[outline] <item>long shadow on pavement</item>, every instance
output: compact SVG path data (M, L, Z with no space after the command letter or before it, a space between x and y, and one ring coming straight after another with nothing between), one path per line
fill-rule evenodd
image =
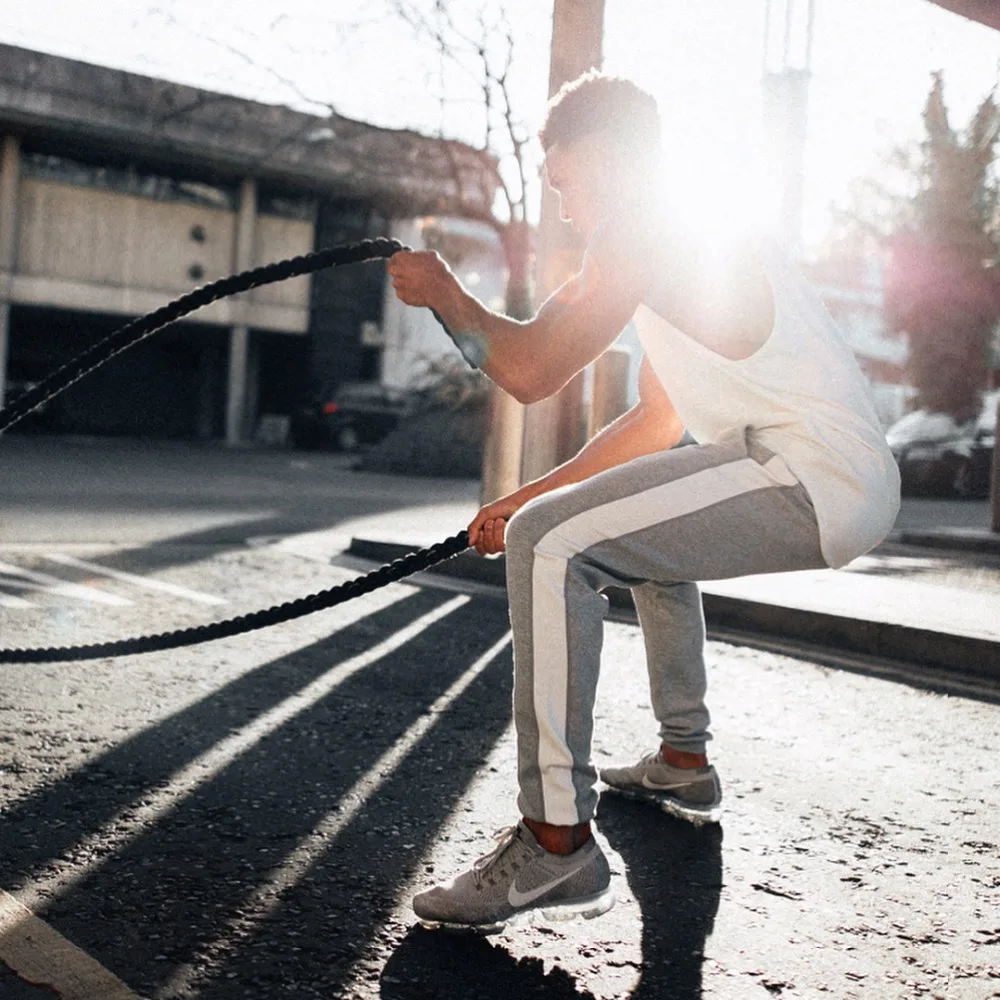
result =
M461 935L430 931L415 926L393 952L382 973L380 997L384 1000L437 1000L448 997L484 1000L593 1000L593 993L581 990L571 974L558 966L552 966L547 973L542 959L531 957L517 959L500 944L476 935Z
M42 916L141 992L152 996L180 976L194 982L200 999L334 997L393 909L402 885L414 878L435 834L509 723L510 654L499 655L467 685L444 715L435 711L412 752L382 774L378 762L412 727L426 721L436 699L507 633L506 608L500 601L473 600L425 628L403 645L348 677L212 775L45 909ZM107 756L90 776L106 781L111 756L118 771L130 772L141 751L140 787L130 786L128 800L167 777L193 750L181 733L205 744L287 696L330 667L330 648L323 643L253 671L246 691L238 681ZM76 834L92 831L110 810L105 803L96 817L80 791L99 799L99 787L67 781L45 793L44 802L21 808L12 860L19 870L57 856L48 832L54 830L60 845L71 841L58 824L70 824ZM409 613L389 609L358 622L354 646L372 645L400 627L399 622L440 604L443 595L422 593L405 600ZM347 818L331 837L317 836L324 823L347 809ZM362 775L380 785L368 799L356 791ZM117 807L123 804L113 781L108 782ZM345 653L343 631L332 648Z
M364 653L381 640L442 605L450 595L422 590L349 624L314 646L249 671L152 726L121 742L64 777L21 799L5 812L0 828L0 853L3 881L9 887L18 876L46 866L87 836L102 829L114 815L141 801L146 793L168 781L172 775L225 738L302 689L335 664Z
M643 804L606 794L601 800L598 816L599 828L626 864L628 884L640 907L642 926L642 961L640 981L631 995L632 1000L700 1000L702 993L702 967L705 945L719 907L722 878L722 829L717 824L699 829ZM541 959L517 959L501 946L474 936L426 932L415 928L403 939L384 968L381 984L382 1000L434 1000L441 997L473 997L477 1000L509 1000L513 997L565 1000L589 997L566 971L555 966L546 972Z
M722 883L722 850L723 832L720 824L706 825L700 828L668 816L646 804L631 801L610 793L601 797L597 818L601 831L626 864L628 884L639 905L642 923L642 965L640 982L631 995L632 1000L698 1000L702 995L702 967L707 936L711 934L719 907Z

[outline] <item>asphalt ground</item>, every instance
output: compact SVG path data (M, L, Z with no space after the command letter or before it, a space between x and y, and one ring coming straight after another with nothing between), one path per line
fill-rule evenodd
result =
M721 826L696 829L640 804L603 797L597 831L611 858L619 904L592 923L513 930L491 940L428 933L414 927L408 899L430 881L452 875L492 846L490 832L514 820L508 624L502 599L425 584L403 584L277 628L180 651L88 663L0 667L0 949L22 969L27 949L45 981L59 980L61 995L108 1000L119 981L129 998L315 998L548 997L743 998L764 997L1000 997L998 708L988 700L949 696L747 647L710 642L710 693L716 739L710 750L725 784L727 809ZM474 484L350 476L336 457L70 443L6 447L6 500L0 528L0 561L130 602L93 603L41 583L20 592L33 606L0 609L4 646L86 642L194 624L274 604L343 581L357 570L330 562L330 549L383 514L412 519L414 533L452 534L454 505L474 503ZM637 627L609 623L597 711L596 762L629 759L655 743ZM228 602L217 606L49 559L53 552ZM2 1000L54 996L0 969Z
M431 880L452 875L490 847L490 832L514 819L509 652L505 603L494 597L400 584L277 629L177 652L82 664L0 668L2 888L143 998L211 998L650 997L1000 997L996 895L1000 888L996 711L989 703L938 695L763 652L713 642L708 650L716 739L711 751L726 786L728 810L721 826L696 829L642 805L603 797L597 829L611 856L619 904L592 923L511 931L491 941L428 933L414 927L408 898ZM352 571L266 546L187 550L157 578L227 599L226 615L339 582ZM610 623L597 714L597 763L634 756L654 742L638 628ZM75 617L77 642L158 622L179 603L152 593L140 603ZM61 620L55 595L45 614L23 629L26 637ZM222 609L188 604L188 620L218 616ZM32 996L7 976L5 1000Z

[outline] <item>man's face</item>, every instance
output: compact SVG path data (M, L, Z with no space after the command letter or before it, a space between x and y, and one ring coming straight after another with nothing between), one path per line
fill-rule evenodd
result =
M558 193L560 200L560 216L562 220L571 223L572 227L586 239L590 238L603 216L609 193L606 185L602 179L606 173L602 168L602 159L594 141L586 136L568 145L554 144L546 153L546 172L549 185Z

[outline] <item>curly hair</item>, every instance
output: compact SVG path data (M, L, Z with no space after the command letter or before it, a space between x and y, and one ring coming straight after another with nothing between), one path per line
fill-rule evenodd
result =
M598 134L611 140L612 148L624 151L631 155L654 154L660 150L660 116L655 97L627 78L606 75L596 70L590 70L564 85L550 101L546 118L538 136L546 152L555 144L568 144L586 135Z

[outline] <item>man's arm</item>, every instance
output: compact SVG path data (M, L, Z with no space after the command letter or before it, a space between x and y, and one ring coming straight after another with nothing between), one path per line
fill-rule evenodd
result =
M408 304L433 308L454 337L477 340L483 360L479 366L491 379L521 402L528 403L551 396L614 341L635 311L644 290L642 277L620 263L605 263L613 257L591 247L580 273L568 280L545 302L533 319L522 322L492 312L463 287L444 261L435 252L402 252L391 257L389 269L397 295Z
M602 430L572 459L540 478L521 487L511 494L483 507L469 526L469 542L483 555L503 551L506 523L525 503L549 491L587 479L601 472L637 458L673 447L682 438L684 427L668 396L654 373L648 360L644 357L639 372L639 400L633 407Z

